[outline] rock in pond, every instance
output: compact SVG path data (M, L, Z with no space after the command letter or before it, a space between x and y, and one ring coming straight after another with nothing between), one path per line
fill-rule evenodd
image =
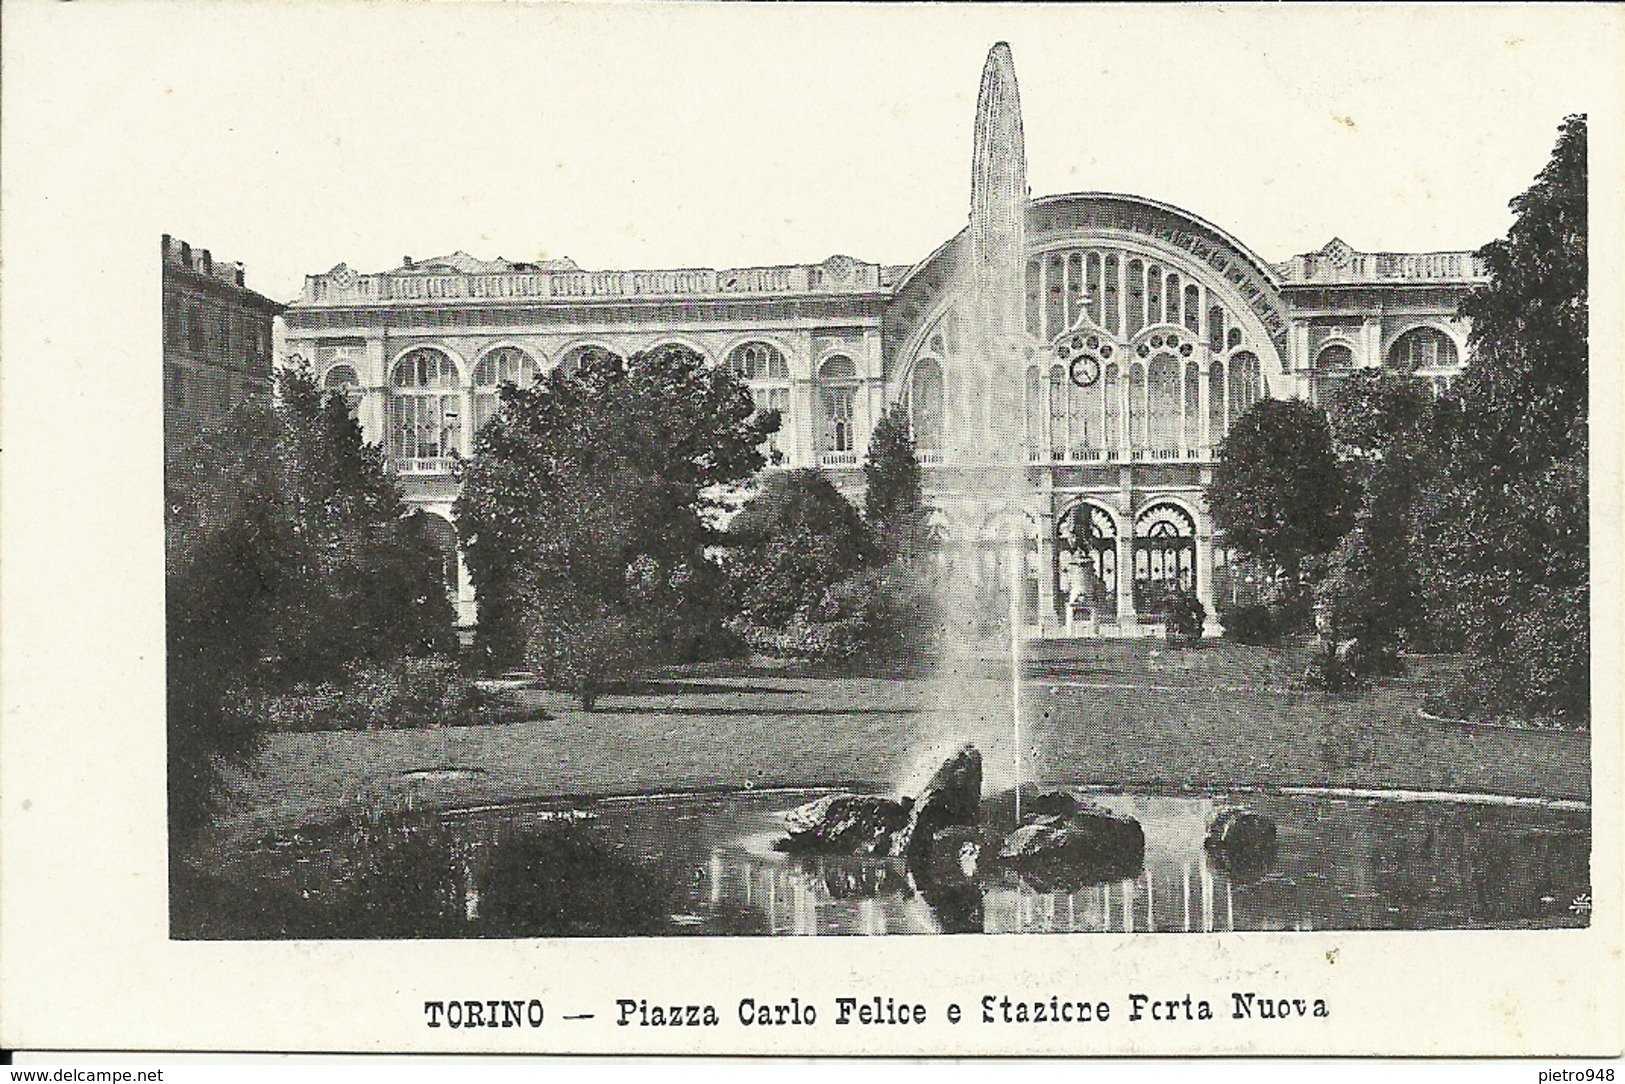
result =
M935 833L956 825L975 826L978 821L982 780L982 762L980 752L968 743L940 766L915 801L907 823L893 840L892 853L906 856L912 869L918 870L928 863L932 839Z
M1066 790L1041 792L1034 784L1024 784L1020 789L1022 818L1020 823L1027 823L1039 816L1054 815L1065 816L1083 808L1086 802ZM1016 792L1010 788L986 797L981 804L981 822L1008 831L1016 822L1014 809Z
M1071 812L1037 815L1005 837L997 855L997 864L1014 871L1041 889L1071 889L1135 875L1143 864L1145 844L1144 831L1137 820L1073 798L1078 804ZM1062 803L1046 803L1059 807Z
M892 852L893 835L908 824L912 807L910 799L900 801L878 796L835 793L816 799L783 815L789 837L780 844L781 850L805 854L886 855Z
M1219 865L1235 879L1244 883L1260 879L1274 863L1277 853L1277 827L1272 818L1246 810L1228 809L1220 812L1209 827L1204 846Z

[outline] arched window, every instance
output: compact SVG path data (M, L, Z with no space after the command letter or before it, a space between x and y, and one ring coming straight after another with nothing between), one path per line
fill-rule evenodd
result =
M1184 395L1184 446L1188 452L1201 447L1201 432L1200 389L1201 377L1198 363L1192 359L1185 364Z
M775 463L784 461L784 449L793 447L794 442L789 438L790 415L789 376L787 363L781 351L765 342L749 342L736 347L729 355L728 364L731 371L749 385L753 400L759 410L777 410L780 420L780 429L767 440L766 450L770 460Z
M822 406L823 424L820 434L820 452L837 464L855 462L855 423L857 380L855 364L851 358L844 355L834 355L823 362L818 372L820 401Z
M1240 345L1242 340L1242 330L1238 327L1232 327L1228 329L1226 336L1226 344L1228 348L1234 348Z
M449 520L436 513L421 510L413 513L410 519L415 522L434 548L439 558L443 580L449 592L455 592L458 585L457 537L455 529Z
M1074 251L1067 256L1066 289L1066 326L1070 327L1076 324L1080 315L1082 297L1084 290L1083 257L1082 252Z
M1208 313L1208 344L1211 350L1217 352L1224 349L1225 339L1225 320L1222 306L1210 306Z
M1113 518L1104 508L1088 503L1079 503L1056 520L1056 600L1058 612L1066 620L1115 620L1117 613L1117 531Z
M1225 365L1222 360L1214 359L1210 367L1208 376L1209 394L1208 438L1211 446L1216 448L1227 433L1227 416L1226 412L1227 392L1227 385Z
M537 364L525 351L513 346L501 346L484 354L475 366L474 431L478 431L496 414L500 406L499 387L505 383L527 388L537 377Z
M581 372L583 368L592 363L617 362L622 360L620 355L603 347L591 344L574 347L560 359L558 367L566 374L573 376Z
M1407 331L1394 342L1388 353L1388 366L1407 372L1455 367L1458 363L1458 353L1454 341L1439 329L1431 327L1419 327Z
M1145 509L1135 521L1135 542L1134 592L1137 611L1151 620L1161 620L1176 594L1196 590L1195 524L1189 513L1173 503L1159 503Z
M406 471L436 472L450 469L449 457L461 453L463 405L460 376L455 363L446 353L431 347L420 347L410 351L397 362L391 373L388 414L389 449L399 468Z
M1042 338L1042 295L1041 291L1042 275L1040 260L1034 259L1027 262L1025 277L1025 309L1027 329L1029 333Z
M322 385L324 392L341 394L352 412L356 409L362 398L363 393L360 380L355 368L347 364L337 364L328 369L323 378Z
M856 380L856 365L850 357L843 355L834 355L823 362L819 370L819 377L821 381L833 381Z
M1179 324L1181 320L1181 280L1179 275L1169 272L1165 284L1166 311L1165 316L1166 322L1173 324Z
M1087 310L1090 320L1100 326L1102 318L1102 258L1098 252L1090 252L1087 257L1085 282L1088 299Z
M1128 262L1125 275L1127 325L1125 334L1132 336L1145 326L1144 264L1140 259L1133 259Z
M1115 254L1107 254L1104 263L1104 317L1103 326L1106 330L1116 333L1120 332L1119 319L1119 292L1118 283L1119 261Z
M1231 425L1262 396L1261 364L1257 356L1249 352L1241 352L1231 356L1229 376L1229 416Z
M1201 304L1199 287L1193 283L1184 287L1184 324L1186 328L1194 333L1200 334Z
M1314 385L1317 401L1327 403L1332 399L1338 386L1345 380L1353 368L1354 360L1351 348L1343 344L1333 344L1324 347L1316 357Z
M1157 458L1170 458L1178 451L1181 422L1181 392L1180 365L1171 354L1159 354L1152 358L1147 371L1148 399L1148 444Z
M1046 259L1046 316L1043 337L1047 338L1059 334L1066 326L1065 307L1064 257L1058 253L1052 253Z
M942 368L935 359L925 358L917 362L911 377L910 392L911 428L917 452L922 456L938 456L943 450L945 422L944 382Z
M1120 446L1122 438L1121 403L1122 382L1120 378L1120 371L1116 363L1108 363L1102 380L1104 401L1104 443L1107 448L1114 449Z
M729 364L731 370L742 379L748 382L788 382L789 378L787 364L783 355L778 349L770 344L761 342L750 342L735 348L730 355Z
M391 387L395 389L428 390L458 387L459 377L456 365L448 355L435 348L424 347L411 350L397 362L391 376Z
M1323 370L1333 370L1348 369L1353 367L1353 354L1351 348L1346 345L1338 344L1332 344L1322 349L1316 359L1316 368Z

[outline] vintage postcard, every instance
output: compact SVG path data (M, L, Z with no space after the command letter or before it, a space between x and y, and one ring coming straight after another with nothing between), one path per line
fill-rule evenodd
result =
M1613 7L772 7L551 4L8 6L4 58L5 480L0 1047L490 1053L1616 1056L1621 1052L1619 602L1622 13Z

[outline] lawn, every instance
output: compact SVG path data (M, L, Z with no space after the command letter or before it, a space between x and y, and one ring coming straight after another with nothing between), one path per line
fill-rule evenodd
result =
M528 798L618 795L680 790L842 785L905 793L945 753L967 740L981 748L993 783L1012 779L1011 689L996 659L960 661L938 680L813 675L789 669L733 667L675 673L603 699L588 713L565 695L536 691L518 693L545 718L502 725L421 730L273 734L251 774L236 779L233 808L220 825L227 835L318 820L359 799L406 799L425 806L463 806ZM1408 675L1351 699L1293 690L1302 659L1291 652L1223 645L1176 651L1143 642L1095 642L1069 658L1034 659L1022 687L1024 773L1048 781L1154 788L1224 789L1251 786L1321 786L1446 791L1589 800L1589 740L1585 735L1469 728L1423 720L1416 711L1445 661L1418 660Z

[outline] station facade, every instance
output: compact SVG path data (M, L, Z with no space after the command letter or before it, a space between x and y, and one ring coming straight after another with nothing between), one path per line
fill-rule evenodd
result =
M887 265L836 255L815 263L726 269L584 270L567 260L532 265L457 254L366 274L341 265L307 278L302 295L285 311L277 350L282 361L307 361L324 385L350 394L367 439L381 443L410 503L441 518L448 555L455 548L453 462L472 453L476 431L496 410L498 388L580 360L590 350L626 356L664 344L680 344L740 374L761 406L780 409L784 428L772 439L773 470L815 466L860 500L868 435L890 404L905 403L945 551L979 582L1012 583L1004 562L1023 550L1024 605L1032 634L1126 636L1156 632L1171 593L1192 590L1212 614L1241 599L1248 586L1202 500L1219 444L1234 421L1261 397L1323 400L1337 383L1359 369L1390 368L1446 384L1465 362L1468 326L1454 315L1464 292L1485 281L1485 269L1471 252L1365 253L1336 238L1315 251L1270 264L1221 228L1177 207L1136 195L1091 192L1026 198L1019 126L1014 229L1022 257L1011 276L1021 314L1009 346L990 359L977 275L977 219L914 265ZM465 573L456 577L460 615L471 622L475 602ZM1021 486L989 485L989 474L1023 473Z

